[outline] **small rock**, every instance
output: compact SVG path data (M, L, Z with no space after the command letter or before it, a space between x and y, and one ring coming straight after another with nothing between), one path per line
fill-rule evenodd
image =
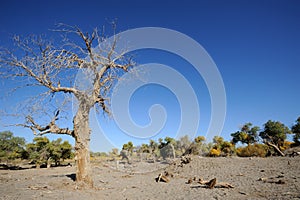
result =
M267 178L259 178L258 181L267 181Z

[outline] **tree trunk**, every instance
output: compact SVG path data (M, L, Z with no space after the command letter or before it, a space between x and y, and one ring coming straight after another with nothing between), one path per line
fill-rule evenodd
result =
M267 145L273 147L274 149L279 155L284 156L286 155L276 146L276 145L269 142L266 142Z
M51 157L47 159L47 168L51 168Z
M75 158L77 167L76 174L76 183L77 181L79 187L93 187L93 181L91 176L90 159L89 147L90 139L89 117L90 106L88 106L88 104L80 102L78 110L74 118L74 132L75 144L76 156Z
M172 154L174 160L176 158L175 149L173 144L170 144L172 149Z

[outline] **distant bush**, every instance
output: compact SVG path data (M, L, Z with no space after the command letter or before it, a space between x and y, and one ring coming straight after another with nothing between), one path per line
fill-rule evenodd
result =
M221 155L221 150L219 149L212 148L209 153L208 156L213 157L217 157Z
M234 154L235 152L235 147L233 143L226 141L221 137L219 136L215 136L213 139L213 146L211 150L209 151L208 156L212 157L223 156L229 156Z
M282 151L286 151L284 150L291 148L291 146L295 143L288 141L284 141L283 146L280 146L280 150Z
M236 149L236 154L241 157L255 157L253 156L260 157L264 157L266 156L268 151L268 147L266 145L262 144L252 144L254 145L249 145L245 147L240 147Z
M90 156L91 158L96 157L108 157L108 154L105 152L94 152L90 151Z
M224 142L220 145L221 147L221 156L229 156L233 154L234 154L235 150L235 146L230 142L226 141L222 141Z

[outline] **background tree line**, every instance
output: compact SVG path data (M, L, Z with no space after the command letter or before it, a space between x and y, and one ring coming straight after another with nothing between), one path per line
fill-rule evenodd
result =
M116 148L112 149L110 153L100 152L90 152L90 157L118 157L123 154L126 156L139 155L144 154L146 159L163 159L179 157L183 155L189 154L214 157L235 155L243 157L259 156L262 157L273 155L281 155L278 151L282 152L291 147L300 146L300 117L299 117L291 128L278 121L269 120L264 124L262 129L249 123L244 124L239 130L231 134L231 141L226 141L223 137L217 136L214 137L212 142L206 143L204 136L198 136L192 140L187 135L182 137L177 140L171 137L159 138L158 141L150 140L148 144L143 144L136 146L130 141L123 145L121 152ZM42 164L60 165L61 161L74 157L72 145L67 141L62 141L61 137L56 140L51 141L46 137L35 137L31 143L26 143L24 138L20 137L15 137L11 131L0 132L0 163L7 162L18 159L28 159L38 167ZM287 140L287 134L293 134L293 142Z
M5 162L6 164L11 161L19 159L25 159L30 160L31 163L35 164L38 169L43 163L48 167L52 164L56 166L60 165L60 162L66 159L73 158L74 156L72 151L73 147L68 141L62 141L61 137L56 140L51 141L46 137L35 137L32 143L26 143L24 138L20 137L15 137L12 132L8 131L0 132L0 161L1 163Z
M205 137L199 136L191 140L187 135L176 140L170 137L159 138L158 141L150 140L148 144L142 144L135 147L131 141L123 145L122 151L125 150L131 155L135 152L139 154L142 153L147 153L157 158L172 158L187 154L190 154L215 157L218 156L224 156L235 155L243 157L258 156L263 157L273 155L282 155L282 152L288 148L300 145L300 117L299 117L291 128L278 121L269 120L264 124L262 129L257 126L253 126L252 123L246 123L237 131L231 134L231 141L225 141L221 136L216 136L213 138L213 142L207 143L205 141ZM287 134L293 134L293 142L287 140Z

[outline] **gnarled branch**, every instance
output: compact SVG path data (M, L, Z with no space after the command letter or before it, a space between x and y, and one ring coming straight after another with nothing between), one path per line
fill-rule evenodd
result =
M55 115L51 121L50 122L50 123L44 126L42 126L35 122L33 118L31 116L27 116L26 119L27 123L25 124L17 124L17 126L22 126L26 128L30 128L36 136L37 135L44 135L49 133L58 134L64 134L72 136L74 136L74 131L67 128L61 128L56 125L55 121L59 120L58 119L59 111L57 111Z

